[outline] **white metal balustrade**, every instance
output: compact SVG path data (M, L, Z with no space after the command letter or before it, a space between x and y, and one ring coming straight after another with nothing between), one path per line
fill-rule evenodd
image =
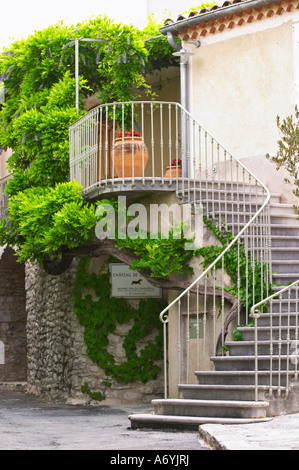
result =
M297 381L298 377L299 343L298 338L299 320L298 301L299 279L291 284L282 289L252 306L251 311L251 316L254 320L255 334L255 396L257 401L259 380L259 353L258 349L259 343L259 320L263 311L262 307L267 306L269 313L269 338L268 369L270 374L269 381L269 395L272 396L273 392L273 383L274 371L276 374L277 395L281 396L283 389L285 398L289 395L291 380ZM286 309L282 306L287 302ZM293 301L291 307L291 299Z
M171 303L160 315L164 330L164 354L165 398L168 394L168 364L175 364L175 369L170 372L176 383L187 383L195 370L207 370L210 366L210 357L218 354L224 345L230 320L235 317L238 324L250 322L249 314L252 305L269 296L268 288L272 281L271 264L271 244L269 207L270 195L268 189L239 161L228 152L178 103L160 102L132 102L100 105L70 126L70 176L83 186L84 193L94 198L108 192L122 192L130 190L175 191L181 203L200 205L204 216L225 236L230 233L223 245L220 253L207 269L203 269L194 282ZM225 274L228 253L233 253L235 258L235 278L237 307L232 311L227 299L231 282ZM134 164L136 159L135 143L139 139L141 168L136 169ZM170 341L176 343L177 354L175 359L170 359ZM125 131L137 131L129 137L129 143L125 142ZM176 340L167 328L174 324ZM128 157L125 152L127 146L132 150ZM120 164L116 168L116 158L120 158ZM129 170L125 170L125 165L129 159Z

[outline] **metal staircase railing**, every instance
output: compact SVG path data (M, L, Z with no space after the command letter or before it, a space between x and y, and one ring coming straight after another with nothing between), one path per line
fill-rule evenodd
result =
M298 340L299 322L298 301L299 279L291 284L281 289L277 292L257 303L251 307L251 317L254 318L255 336L255 396L257 402L258 388L259 357L258 350L258 321L262 313L263 307L268 305L270 314L269 337L269 395L272 396L273 392L273 384L274 358L278 366L274 369L278 376L277 383L278 390L277 391L278 396L281 395L283 375L285 375L284 382L284 388L285 396L288 396L290 389L290 378L296 381L298 377L299 342ZM276 305L276 321L274 326L273 304L275 299L279 302ZM278 352L274 351L274 344L278 342ZM295 302L293 302L294 307L291 309L291 301L292 297ZM283 304L286 300L286 311L284 311ZM282 297L285 293L288 297ZM285 349L282 348L285 341Z
M205 220L212 224L225 239L225 233L230 233L225 242L216 240L202 223L205 237L211 236L210 244L220 245L218 256L205 270L200 261L196 267L196 278L187 289L174 299L160 315L164 330L164 354L165 398L168 393L168 383L188 383L195 370L207 370L210 366L210 357L218 353L224 345L226 335L230 333L230 319L236 318L237 323L248 324L251 306L269 295L268 286L272 283L270 220L269 208L270 194L265 185L225 149L177 102L137 102L104 104L93 109L70 126L70 177L82 184L84 193L94 198L108 192L125 192L130 190L175 191L181 204L188 204L195 208L200 207ZM233 283L236 287L237 311L232 312L228 301L229 293ZM233 255L235 262L235 273L230 277L225 273L228 254ZM135 131L127 138L126 131ZM137 159L137 146L141 152ZM140 167L135 166L139 158Z

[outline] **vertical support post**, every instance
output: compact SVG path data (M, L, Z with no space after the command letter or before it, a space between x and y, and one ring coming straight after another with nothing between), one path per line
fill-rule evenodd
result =
M79 111L79 40L81 39L77 38L75 40L75 74L76 92L76 106L77 114Z
M258 316L255 316L255 400L257 403L258 399L258 325L257 327L258 321Z

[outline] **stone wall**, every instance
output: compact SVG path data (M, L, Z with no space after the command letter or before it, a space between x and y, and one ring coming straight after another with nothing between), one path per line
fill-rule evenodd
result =
M65 401L69 403L88 403L92 401L87 394L81 392L82 385L87 382L91 391L105 393L106 400L97 403L107 405L135 404L150 403L151 399L163 396L163 375L162 371L157 380L144 384L137 382L129 384L118 383L106 377L104 371L90 360L86 353L86 346L84 342L84 331L73 311L72 299L73 287L76 274L77 263L73 262L71 268L62 275L54 276L47 274L36 264L27 263L26 267L27 321L28 361L28 391L52 401ZM124 360L124 352L122 348L122 338L129 326L124 324L116 333L120 335L117 343L117 335L110 339L114 349L116 361ZM102 380L108 380L113 384L104 390Z
M13 249L9 247L1 247L0 260L0 360L0 382L15 382L26 381L27 371L26 348L26 319L25 306L24 265L16 262L15 253Z

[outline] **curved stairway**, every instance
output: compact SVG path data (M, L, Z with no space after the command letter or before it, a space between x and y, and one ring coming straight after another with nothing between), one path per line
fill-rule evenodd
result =
M258 399L255 401L255 384L254 327L239 327L243 341L225 342L229 349L228 355L211 357L215 371L196 371L197 384L178 384L179 399L157 399L152 401L154 412L147 414L135 414L129 416L132 428L196 430L200 424L209 423L234 424L270 420L272 416L299 411L299 381L291 383L288 398L284 398L286 379L285 351L287 337L286 316L290 304L290 341L295 339L296 298L292 297L289 301L286 297L282 302L281 323L281 338L278 337L279 309L279 301L274 299L272 312L274 348L273 357L272 393L269 394L270 328L270 314L261 314L258 325L258 352L259 376ZM272 194L270 208L273 282L278 285L274 288L279 291L282 286L299 279L299 222L292 205L280 203L280 195ZM277 361L281 362L282 372L278 373ZM282 349L279 357L277 352L280 343ZM290 370L296 366L289 364Z

